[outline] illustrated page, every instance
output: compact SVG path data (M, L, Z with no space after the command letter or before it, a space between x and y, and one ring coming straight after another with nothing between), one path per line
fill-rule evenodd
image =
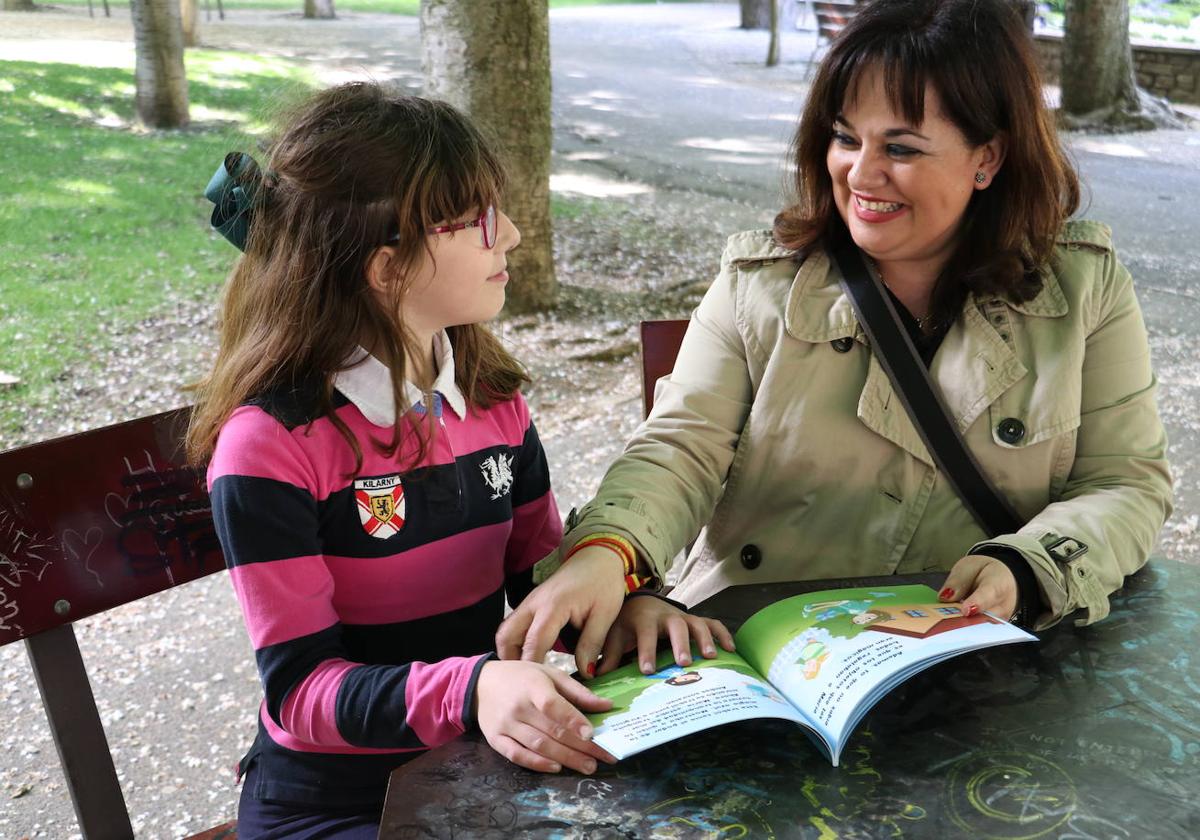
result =
M760 671L807 718L808 722L831 747L835 762L842 742L872 704L905 678L947 657L973 649L1017 641L1036 640L1032 635L987 614L966 617L958 603L938 603L936 593L922 585L824 591L793 597L764 608L749 619L736 636L737 647L750 665Z
M660 654L657 673L643 675L635 663L621 667L588 683L588 687L598 695L612 699L615 707L609 712L587 715L595 728L594 741L619 759L680 737L722 724L754 718L781 718L802 723L803 719L785 699L736 654L719 650L717 659L696 658L691 666L677 666L670 651Z

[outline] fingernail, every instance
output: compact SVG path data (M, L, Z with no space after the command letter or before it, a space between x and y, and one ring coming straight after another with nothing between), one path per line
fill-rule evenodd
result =
M948 600L953 598L955 593L954 589L946 586L939 594L939 598Z
M641 671L645 674L650 674L654 672L653 662L647 661L643 661L640 665Z
M586 774L590 774L594 773L597 768L595 761L589 760L584 763L584 771Z
M688 655L683 655L679 660L679 664L684 666L688 666L692 664L692 658Z
M580 737L586 740L590 739L593 733L592 726L585 724L580 726L578 730Z
M716 651L713 646L709 645L709 646L704 647L703 652L708 656L716 656Z
M975 615L980 610L976 604L970 604L965 608L964 612L965 616L970 617Z
M549 772L554 773L560 772L562 768L560 764L552 763L550 766Z
M596 664L593 660L593 662L589 662L586 668L586 671L589 677L594 677L596 670Z

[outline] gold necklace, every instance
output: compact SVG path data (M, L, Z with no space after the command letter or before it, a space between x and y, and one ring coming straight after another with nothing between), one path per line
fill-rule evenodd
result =
M901 300L900 302L904 309L916 323L920 331L924 332L927 325L931 324L933 317L932 311L923 316L915 316ZM885 288L899 301L899 299L891 288L876 261L872 258L871 262Z

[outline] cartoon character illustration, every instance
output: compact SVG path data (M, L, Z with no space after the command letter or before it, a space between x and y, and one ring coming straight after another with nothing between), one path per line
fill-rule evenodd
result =
M675 686L681 686L695 683L701 680L701 675L695 671L687 671L671 677L665 680L665 684Z
M840 615L855 615L861 613L872 605L873 601L864 599L854 600L844 600L823 601L805 605L803 609L803 616L808 617L815 613L816 621L823 622Z
M875 609L877 610L863 611L853 616L851 620L855 625L866 626L881 621L888 621L892 620L892 616L886 611Z
M638 675L646 679L661 680L666 681L670 679L686 673L685 669L673 663L653 673L646 675Z
M795 663L802 666L802 673L805 679L811 680L818 676L822 665L830 657L830 652L824 643L811 637L806 640Z

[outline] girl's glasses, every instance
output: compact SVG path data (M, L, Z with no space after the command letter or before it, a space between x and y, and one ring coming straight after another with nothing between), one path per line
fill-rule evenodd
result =
M497 226L497 216L494 206L489 205L481 216L474 220L446 225L427 228L427 234L438 234L459 231L467 228L480 227L483 247L490 250L496 242Z
M476 227L480 228L483 247L490 250L495 245L497 233L497 215L494 206L489 205L481 216L476 219L464 222L426 228L426 233L432 235L457 231L469 228ZM386 240L388 244L399 241L400 233L395 233Z

